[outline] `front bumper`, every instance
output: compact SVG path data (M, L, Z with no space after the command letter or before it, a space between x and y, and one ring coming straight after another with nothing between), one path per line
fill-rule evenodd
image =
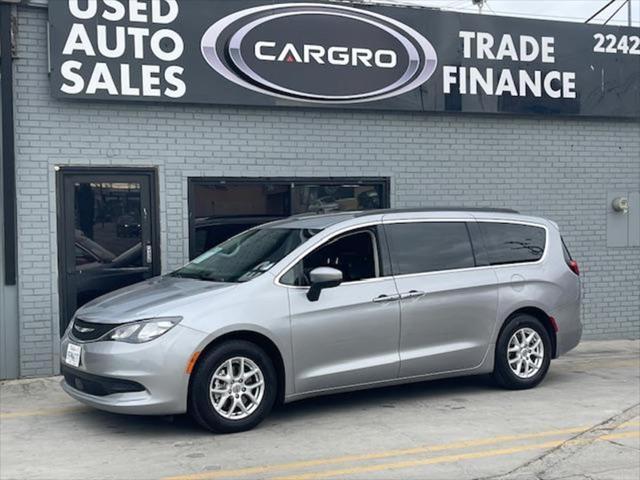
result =
M118 393L124 393L141 392L145 390L145 387L139 383L130 380L107 377L92 374L61 364L61 372L64 377L64 382L73 388L87 394L100 397Z
M65 335L62 340L61 349L63 371L66 375L61 387L71 396L81 402L100 409L118 413L152 415L180 414L187 412L187 400L189 376L185 371L191 356L205 339L206 334L178 324L164 335L147 343L138 344L110 341L105 341L82 343L71 340ZM82 350L79 367L73 367L64 363L67 347L70 342L82 346Z

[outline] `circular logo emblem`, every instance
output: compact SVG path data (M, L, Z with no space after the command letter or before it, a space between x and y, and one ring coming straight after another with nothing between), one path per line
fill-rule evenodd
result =
M201 42L201 51L208 64L227 79L245 88L271 96L306 102L339 104L377 101L406 93L422 85L434 73L438 57L429 41L413 29L391 18L349 7L299 3L256 7L237 12L221 19L206 31Z

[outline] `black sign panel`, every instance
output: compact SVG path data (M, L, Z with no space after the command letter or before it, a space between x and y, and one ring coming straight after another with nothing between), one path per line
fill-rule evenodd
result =
M322 104L344 104L370 102L398 96L421 86L434 72L438 57L428 40L411 28L388 17L343 6L313 5L263 6L244 10L238 15L225 17L209 28L202 39L202 54L213 69L240 86L274 97Z
M640 118L640 29L443 12L431 9L354 5L324 2L279 2L232 0L57 0L49 2L52 93L57 98L276 106L528 114L551 114Z

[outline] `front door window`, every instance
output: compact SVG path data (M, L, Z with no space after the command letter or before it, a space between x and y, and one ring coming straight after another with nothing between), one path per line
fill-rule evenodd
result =
M109 182L76 182L74 186L75 204L74 219L75 227L75 243L77 248L85 252L76 263L76 270L83 271L94 266L116 263L122 266L142 266L141 185L136 182L121 183ZM87 262L87 257L93 257L93 261Z
M282 283L298 286L309 286L309 272L318 267L331 267L340 270L343 275L343 282L359 281L380 276L380 268L378 258L378 249L375 235L373 231L367 229L348 233L333 240L312 252L294 266L282 279Z

